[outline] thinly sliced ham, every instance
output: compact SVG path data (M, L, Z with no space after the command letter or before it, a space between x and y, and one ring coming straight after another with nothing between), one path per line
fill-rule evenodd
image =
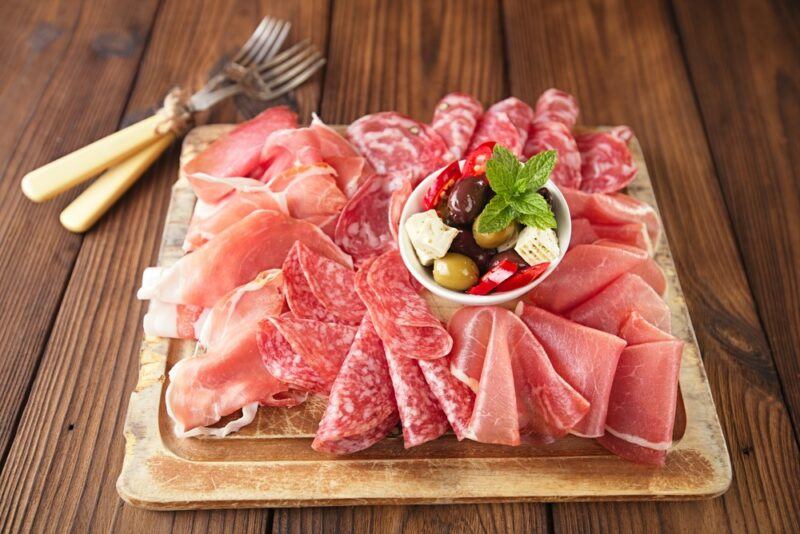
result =
M382 344L368 316L363 320L333 385L326 409L318 428L312 447L317 451L338 454L349 454L369 447L383 438L400 421L388 366Z
M660 221L653 207L642 201L621 193L612 194L590 193L564 187L560 187L570 209L570 217L575 218L585 218L594 224L623 224L633 222L645 224L653 247L658 245L661 229Z
M342 135L322 122L315 114L311 124L311 129L315 132L320 143L320 148L324 161L333 167L337 172L337 182L347 198L351 198L365 178L375 173L371 166Z
M619 335L622 338L630 345L636 345L649 342L660 341L669 341L675 339L671 334L665 332L646 320L640 313L633 311L628 316L620 328Z
M308 221L320 227L327 234L332 237L336 219L348 200L337 185L335 170L330 165L323 163L314 164L293 167L270 180L267 184L267 188L285 199L287 214L295 218Z
M296 316L326 322L334 322L358 326L361 322L366 309L363 303L355 292L355 273L350 269L314 252L301 242L297 242L291 249L283 265L286 299L289 307Z
M599 239L606 239L629 245L646 251L651 257L654 252L652 243L648 234L646 224L636 222L616 225L598 224L592 225L594 231L597 235Z
M297 115L285 107L274 107L266 110L254 118L241 124L225 136L217 140L188 163L184 168L184 172L198 197L207 202L215 202L229 193L231 189L223 182L194 181L194 174L210 175L221 178L247 176L259 165L262 148L266 140L273 132L284 129L297 127Z
M578 245L587 244L591 244L600 239L588 220L583 218L578 218L571 221L572 225L571 236L569 245L569 249L571 249Z
M664 273L655 260L651 257L630 269L628 272L639 276L653 288L660 296L664 297L667 290L667 280ZM638 248L615 241L607 239L600 239L594 242L595 245L621 249L636 253Z
M351 326L299 318L290 313L275 317L270 317L260 323L257 340L264 366L274 376L297 389L324 395L328 395L356 334L356 328Z
M455 340L451 357L452 374L466 383L476 394L474 409L464 434L471 439L482 442L515 445L523 441L548 442L564 435L588 413L589 403L557 373L544 350L522 320L509 310L495 307L464 307L457 311L447 325Z
M209 311L206 307L199 306L185 305L162 302L157 300L152 300L143 320L143 327L145 335L181 339L197 339L207 316Z
M570 432L583 437L597 437L604 434L608 401L619 357L626 345L623 339L599 330L586 327L533 306L519 302L517 313L542 345L556 371L590 403L590 411L575 426Z
M351 258L339 249L317 226L273 211L260 210L250 214L218 235L199 250L183 257L169 268L147 268L143 275L143 284L137 295L141 299L154 299L172 303L211 307L230 290L251 280L261 271L281 266L291 246L297 241L301 241L314 251L347 267L352 267Z

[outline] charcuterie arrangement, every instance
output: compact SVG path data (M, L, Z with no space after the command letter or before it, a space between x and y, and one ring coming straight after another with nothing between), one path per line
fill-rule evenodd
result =
M151 302L143 323L146 335L197 340L195 355L178 361L170 370L164 405L179 437L224 436L253 422L258 409L279 410L304 403L311 395L328 399L311 447L323 454L350 454L370 447L400 429L405 448L418 446L452 431L458 439L499 445L546 444L570 434L593 439L625 460L663 466L672 440L683 342L671 334L671 314L663 298L668 283L652 255L662 229L654 208L621 192L638 172L628 147L633 132L625 126L585 133L575 129L579 106L570 94L551 88L532 107L512 96L485 109L477 99L457 92L444 96L427 124L390 111L360 117L342 132L315 118L308 127L299 127L296 114L284 107L269 108L208 146L181 169L198 199L182 246L187 254L169 267L146 268L138 296ZM494 295L538 283L509 306L462 306L443 318L400 254L397 240L408 237L418 260L442 288L477 296ZM559 241L551 187L556 187L569 209L572 238ZM408 199L418 190L424 197L424 210L403 215Z

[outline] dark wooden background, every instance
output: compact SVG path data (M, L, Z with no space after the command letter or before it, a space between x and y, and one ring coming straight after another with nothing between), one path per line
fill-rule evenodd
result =
M185 0L4 0L0 5L0 423L0 521L5 530L151 532L493 531L800 532L800 173L800 3L780 0L482 1L467 2L334 0L217 2ZM643 145L733 461L733 485L721 499L687 503L507 504L153 513L123 505L114 488L124 451L122 422L136 375L143 305L133 297L143 268L154 263L171 184L176 178L178 147L174 146L95 229L82 237L61 228L57 216L77 191L43 205L30 204L20 193L19 179L26 172L142 116L172 85L198 86L223 55L233 53L265 13L293 21L293 38L310 37L329 59L326 71L292 97L304 117L316 109L327 122L346 123L368 112L392 108L427 121L438 98L448 90L468 91L488 103L512 94L533 103L543 89L556 85L577 95L584 124L630 124ZM229 103L214 112L214 121L240 121L242 108Z

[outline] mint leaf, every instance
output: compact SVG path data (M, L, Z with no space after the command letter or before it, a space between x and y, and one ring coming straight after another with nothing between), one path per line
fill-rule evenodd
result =
M556 228L557 226L554 214L548 209L547 211L520 215L517 219L524 225L543 229Z
M514 219L516 214L513 208L498 194L490 200L483 210L479 217L478 227L478 231L484 233L491 233L500 231L509 225Z
M535 191L542 187L548 180L557 162L557 152L554 150L548 150L535 155L526 162L517 174L514 189L517 194L522 194Z
M509 203L519 214L535 214L550 211L550 208L547 202L542 195L535 191L532 191L509 199Z
M487 163L486 168L486 176L493 191L499 195L507 197L515 193L515 185L517 181L517 175L521 167L520 163L511 151L500 145L495 145L492 157Z

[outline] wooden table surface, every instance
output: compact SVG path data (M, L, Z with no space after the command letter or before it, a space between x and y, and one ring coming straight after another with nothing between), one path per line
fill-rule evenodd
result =
M800 532L800 173L800 3L778 0L521 1L501 0L462 2L334 0L217 2L181 0L4 0L0 6L0 469L0 522L7 531L220 532L393 531L677 531ZM124 452L122 424L136 374L143 304L134 297L143 268L155 261L171 184L176 179L178 146L172 147L107 217L85 236L69 234L59 225L58 215L77 191L39 206L22 197L18 180L26 172L145 115L173 85L198 86L224 55L233 53L265 13L293 21L292 38L310 37L328 58L327 69L290 98L305 119L315 110L329 123L346 123L368 112L393 109L427 120L439 96L454 89L473 93L487 104L511 94L531 102L545 89L554 85L578 96L583 124L629 124L639 136L646 156L732 458L734 483L722 498L690 503L539 504L367 507L155 513L124 506L114 488ZM240 120L254 111L253 103L240 100L214 110L212 122Z

